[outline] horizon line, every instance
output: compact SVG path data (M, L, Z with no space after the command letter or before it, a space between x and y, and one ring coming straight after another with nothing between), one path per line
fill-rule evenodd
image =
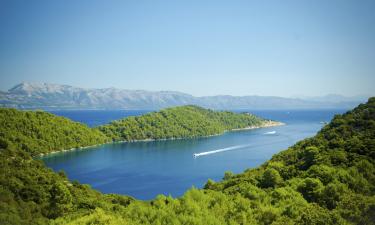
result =
M45 85L68 86L74 88L82 89L87 90L99 90L112 89L128 91L139 91L159 93L162 92L173 92L192 96L193 97L214 97L218 96L241 97L274 97L281 98L298 99L305 100L310 98L314 98L334 96L340 97L351 98L368 98L374 96L374 95L367 93L360 94L354 95L347 95L336 93L329 93L321 95L314 95L294 94L290 96L272 95L247 94L243 95L224 94L202 95L195 95L187 92L172 90L157 90L135 89L131 89L119 87L84 87L68 84L54 83L50 82L26 81L22 81L14 85L6 90L1 91L7 93L12 89L23 84Z

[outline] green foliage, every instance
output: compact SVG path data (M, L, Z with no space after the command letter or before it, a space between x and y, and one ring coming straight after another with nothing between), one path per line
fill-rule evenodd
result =
M162 110L158 112L154 112L135 117L130 117L120 120L114 121L109 124L98 127L99 130L115 141L131 141L136 140L159 139L190 138L194 138L220 134L228 130L238 129L250 127L256 127L261 126L267 123L272 123L272 121L265 120L250 114L240 114L229 112L221 112L210 110L195 106L182 106Z
M71 210L72 201L72 197L67 187L61 183L54 183L51 188L50 190L51 200L50 208L53 213L51 217L55 218L59 216L63 215L63 213L69 211L70 208Z
M321 155L318 148L315 146L308 146L303 152L302 150L301 158L303 158L303 161L304 163L301 168L306 169L313 165L318 164L321 159Z
M319 225L333 225L346 224L346 223L337 213L333 212L321 207L314 203L308 206L304 212L303 210L301 217L297 220L297 224L306 225L312 225L310 224Z
M262 175L260 183L261 187L265 188L274 187L275 187L281 183L282 183L283 180L278 171L272 168L267 168L263 174Z
M30 157L29 151L20 147L26 139L20 139L17 143L5 136L0 140L0 224L178 224L200 224L204 225L217 224L323 224L375 224L375 141L375 98L371 98L368 102L341 116L337 116L314 137L301 141L288 149L277 154L270 160L257 168L247 170L240 174L225 173L223 181L217 182L208 180L203 190L192 188L179 198L161 195L150 201L139 201L126 196L114 195L106 195L96 192L86 185L82 185L77 182L70 182L63 173L57 174L44 166L41 162ZM125 138L114 132L114 137ZM151 115L163 117L163 113Z
M332 182L327 185L322 192L321 200L324 202L325 206L329 209L334 209L342 199L345 195L347 195L349 191L346 185L342 183L338 182Z
M228 180L232 178L233 178L234 175L233 172L229 171L226 171L224 174L223 180L224 178L224 180Z
M298 187L297 189L303 196L308 202L318 202L318 201L320 198L321 193L323 189L323 185L319 179L311 178L307 178L302 181L302 182Z
M88 146L103 143L109 140L108 138L98 131L90 128L84 125L70 120L63 117L59 117L49 113L40 111L21 111L13 109L0 108L0 148L6 148L10 144L16 145L17 149L30 153L33 157L44 153L49 153L55 151Z

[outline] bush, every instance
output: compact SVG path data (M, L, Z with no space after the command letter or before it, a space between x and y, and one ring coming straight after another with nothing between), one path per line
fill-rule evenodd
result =
M270 168L269 168L267 169L266 169L261 178L260 182L260 186L264 188L275 187L280 184L281 184L283 180L278 171L274 169Z

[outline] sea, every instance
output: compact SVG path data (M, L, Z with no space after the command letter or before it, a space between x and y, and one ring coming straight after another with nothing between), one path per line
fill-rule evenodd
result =
M180 140L171 140L106 144L82 150L76 150L48 155L42 158L46 165L56 171L64 170L70 180L76 180L104 193L113 193L127 195L143 200L150 200L161 194L176 197L182 196L190 187L202 188L208 179L220 181L227 170L236 173L240 173L247 169L256 167L264 163L274 155L285 149L306 138L314 136L323 126L332 119L335 114L340 114L346 111L345 109L329 109L325 110L232 110L236 112L249 112L264 118L275 120L286 124L282 126L227 132L222 135L203 138ZM56 110L50 112L94 127L125 117L142 115L151 111L143 110Z

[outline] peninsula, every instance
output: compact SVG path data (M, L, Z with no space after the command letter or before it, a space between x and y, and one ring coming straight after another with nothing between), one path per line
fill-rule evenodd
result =
M114 121L108 124L102 126L91 128L85 125L47 112L39 111L23 111L14 109L0 108L0 145L4 146L13 145L20 149L31 154L31 156L38 156L50 153L75 149L79 149L111 142L126 141L135 141L176 139L205 137L222 134L227 131L234 131L242 129L252 129L264 127L282 125L282 123L264 119L248 113L235 113L227 111L215 111L191 105L169 108L156 112L152 112L141 116L129 117L119 120Z

